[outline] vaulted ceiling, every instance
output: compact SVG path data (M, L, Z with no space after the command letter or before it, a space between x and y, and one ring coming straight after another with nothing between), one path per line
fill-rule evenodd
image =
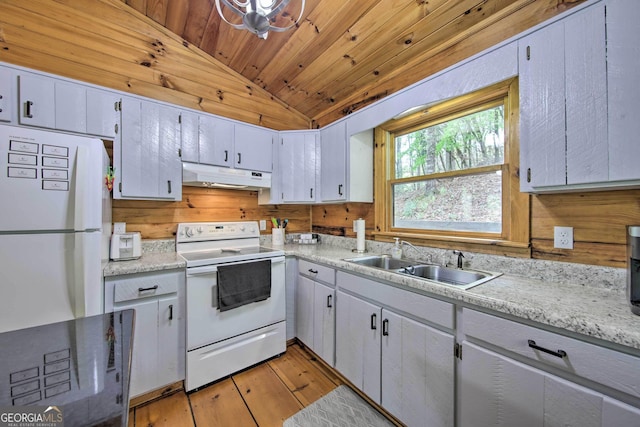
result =
M266 41L247 31L236 29L220 20L214 0L123 0L126 4L162 25L191 44L196 46L309 118L318 121L338 118L402 88L536 24L584 0L308 0L301 19L296 27L286 32L270 32ZM285 25L298 17L301 0L291 0L278 24Z

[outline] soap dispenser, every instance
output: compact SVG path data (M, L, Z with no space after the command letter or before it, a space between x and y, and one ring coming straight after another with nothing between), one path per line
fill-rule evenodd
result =
M391 250L391 257L395 259L399 259L402 258L402 250L399 239L398 237L395 238L395 244L393 248Z

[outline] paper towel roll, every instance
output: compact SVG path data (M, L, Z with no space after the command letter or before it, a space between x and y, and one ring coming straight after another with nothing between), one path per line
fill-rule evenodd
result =
M360 219L354 221L354 230L356 234L357 243L356 244L356 252L365 252L365 220L360 218Z

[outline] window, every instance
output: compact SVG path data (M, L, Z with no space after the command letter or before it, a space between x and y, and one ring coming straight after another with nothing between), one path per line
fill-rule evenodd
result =
M386 143L377 145L376 176L376 222L383 240L386 235L401 236L417 239L466 241L476 244L497 244L522 247L528 243L528 195L519 193L517 131L517 80L511 80L480 91L424 108L417 113L390 121L376 130L376 139Z

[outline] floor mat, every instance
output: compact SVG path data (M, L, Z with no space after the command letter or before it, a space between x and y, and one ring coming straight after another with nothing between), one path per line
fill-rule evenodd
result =
M348 387L349 386L341 385L320 399L295 414L283 422L283 427L307 427L311 426L334 427L384 427L393 426L393 424Z

